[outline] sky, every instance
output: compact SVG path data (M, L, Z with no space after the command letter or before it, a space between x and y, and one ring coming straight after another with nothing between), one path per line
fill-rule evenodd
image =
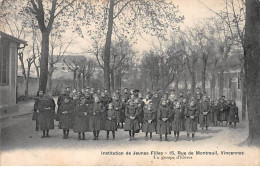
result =
M180 26L183 28L187 27L191 27L197 23L197 22L210 17L214 16L215 15L211 12L209 10L206 6L215 11L221 10L221 9L225 7L223 6L224 0L173 0L174 4L179 6L179 13L180 15L184 15L185 18L183 22ZM142 37L138 37L137 39L137 43L134 47L134 49L138 51L140 55L143 51L149 50L156 39L153 39L156 37L152 37L148 35L143 35ZM74 42L74 44L70 46L67 52L72 54L81 53L83 48L88 48L90 45L90 40L86 38L85 39L79 38L77 38ZM77 36L76 34L72 36Z

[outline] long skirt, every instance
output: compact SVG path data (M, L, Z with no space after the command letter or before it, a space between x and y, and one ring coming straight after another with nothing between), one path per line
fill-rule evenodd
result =
M129 118L126 118L125 123L124 129L125 131L129 131L134 130L132 131L139 132L140 130L140 128L138 120L136 119L133 120Z
M41 112L37 114L37 118L36 120L38 123L40 131L41 130L49 130L54 129L54 117L52 112Z
M90 116L89 125L89 129L90 131L94 131L94 130L98 131L102 129L102 130L105 129L105 121L102 117L98 116L92 116L91 118Z
M186 118L185 121L185 130L188 132L196 132L197 130L197 118L193 119L190 118Z
M177 132L181 131L184 131L185 128L184 123L184 119L176 119L172 121L172 131L179 131Z
M227 121L227 113L224 111L220 111L220 121Z
M142 131L146 133L150 133L155 132L155 128L156 126L155 122L150 123L146 122L144 122L142 126Z
M68 129L72 128L72 124L71 123L72 121L70 120L72 119L71 116L72 118L71 114L60 114L59 119L59 129L64 129L68 130Z
M200 123L199 121L200 127L207 127L211 125L211 122L210 113L206 114L208 115L205 115L202 113L199 114Z
M75 116L75 123L73 129L75 132L87 132L89 130L88 121L89 121L88 117L80 116Z
M219 117L219 111L215 111L211 114L213 114L213 122L218 122L220 118Z
M105 130L108 131L117 131L117 123L116 125L117 121L115 120L106 120L105 126Z
M157 125L157 129L156 133L159 134L171 134L171 122L169 121L163 122L165 121L159 120L158 119Z
M120 121L121 123L125 122L125 117L126 119L125 114L125 113L122 109L120 112Z
M239 117L238 116L234 116L236 115L232 112L230 112L228 116L228 122L239 122Z

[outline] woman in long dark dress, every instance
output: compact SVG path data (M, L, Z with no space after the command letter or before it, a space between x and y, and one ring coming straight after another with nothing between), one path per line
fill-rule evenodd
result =
M173 117L172 124L172 130L174 131L174 135L175 141L176 143L179 139L179 135L181 131L184 131L184 110L181 106L181 103L179 101L176 103L176 107L173 109L172 114L172 119Z
M85 105L86 101L85 97L81 97L79 100L79 101L76 106L75 115L75 123L73 128L75 133L76 131L78 134L78 140L86 140L85 136L85 132L89 131L88 130L88 116L90 113L91 109L91 105ZM82 133L82 138L81 136Z
M63 129L63 139L67 139L68 137L69 131L72 126L72 114L74 113L75 109L74 105L69 96L66 96L62 98L64 100L60 100L59 115L59 129Z
M49 137L49 130L54 129L54 123L55 107L55 103L53 99L49 96L46 94L41 98L39 98L38 102L37 111L35 111L39 114L37 114L37 118L39 125L40 130L44 131L43 132L42 138Z
M194 100L192 100L191 102L190 100L190 104L187 108L187 109L184 114L185 116L185 128L187 132L187 138L189 142L190 140L190 133L191 135L192 133L192 138L191 140L194 141L195 141L195 133L197 130L197 120L199 112L199 111L196 105L196 101Z

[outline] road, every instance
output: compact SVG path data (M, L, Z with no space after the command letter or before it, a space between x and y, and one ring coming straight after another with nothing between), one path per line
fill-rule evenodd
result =
M171 149L186 150L219 150L229 148L233 150L241 149L242 148L238 145L247 138L248 132L248 128L245 122L239 123L236 129L230 129L227 127L210 127L207 134L202 134L199 128L195 136L196 140L195 142L186 141L186 132L181 132L179 142L174 142L172 134L168 137L170 141L166 142L159 142L159 135L154 134L153 141L144 141L144 133L140 133L136 134L136 141L128 141L128 133L122 129L119 129L116 133L116 140L105 140L106 136L106 131L100 131L100 140L96 141L93 141L93 135L90 131L86 135L87 140L83 141L77 141L77 133L72 132L71 130L69 139L62 139L62 130L57 129L58 122L55 122L55 129L50 131L50 138L41 138L42 132L35 131L35 121L31 121L32 114L26 114L24 115L16 116L4 120L1 125L1 159L3 163L7 165L14 161L6 160L10 157L20 156L22 154L27 154L28 157L35 158L38 160L41 158L46 159L41 155L45 154L43 150L48 150L55 154L60 151L53 151L56 150L60 150L69 156L62 164L66 165L72 163L76 165L94 165L99 163L96 161L77 161L76 156L70 157L76 152L81 152L85 156L92 152L99 155L101 151L120 150L128 151L129 150L141 151L146 150L167 150ZM16 164L35 165L41 164L42 165L56 164L55 162L45 161L38 163L35 161L20 162ZM27 109L25 111L29 111L31 105L27 105ZM115 164L122 164L118 160ZM34 156L37 151L38 156ZM138 164L137 160L134 164ZM59 166L62 163L58 163Z

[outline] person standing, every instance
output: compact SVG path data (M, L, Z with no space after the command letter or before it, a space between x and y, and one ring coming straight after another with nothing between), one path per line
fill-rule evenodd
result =
M115 138L115 131L117 131L117 111L113 108L113 104L111 103L109 103L108 108L106 119L105 125L105 129L107 132L107 140L109 140L109 133L111 130L113 137L113 141Z
M189 106L188 106L186 111L184 112L185 118L185 128L187 132L187 140L190 141L190 133L192 135L192 139L191 140L194 141L195 141L195 133L197 130L197 119L199 112L198 108L197 108L195 100L191 100Z
M164 133L165 137L165 141L168 141L168 139L167 135L170 134L171 134L171 123L170 119L172 114L171 112L171 108L168 106L167 105L167 100L163 99L161 102L161 104L158 109L157 114L157 134L161 135L160 136L160 141L162 141L162 136Z
M237 107L235 102L233 99L230 104L230 108L228 116L229 128L233 128L232 127L236 128L236 123L240 122L239 121L238 111L238 107ZM233 123L234 125L231 124Z
M89 130L88 125L89 124L88 121L89 118L88 117L92 111L92 105L86 105L86 101L85 97L81 97L78 102L75 109L75 123L73 128L74 132L77 132L78 134L78 140L86 140L85 136L85 132L87 132Z
M39 125L40 130L44 131L43 132L42 138L49 137L49 130L54 129L54 122L55 108L55 104L54 100L48 95L46 93L43 97L38 100L37 113L37 118ZM43 93L43 91L41 91L38 93Z
M106 123L104 122L102 117L104 116L105 110L103 106L98 97L94 97L93 111L92 112L90 116L89 126L91 131L93 131L94 138L93 139L93 140L97 140L99 139L99 135L101 128L101 123Z
M70 128L72 128L72 114L74 113L75 109L74 105L71 101L71 98L69 96L65 96L61 102L59 110L59 129L63 129L63 139L67 139L68 137Z
M205 95L204 95L200 104L199 105L199 112L200 110L199 117L200 122L199 120L200 127L202 128L202 133L205 133L205 130L204 129L208 130L208 127L210 123L209 118L210 120L209 116L210 108L210 104L207 100L207 96Z
M129 131L129 141L135 140L135 133L139 132L140 130L139 121L138 123L139 110L138 112L137 107L134 102L135 101L130 101L128 106L126 107L125 112L125 116L126 116L124 129L125 131Z
M150 102L144 109L144 115L143 122L142 131L145 132L146 136L145 135L145 140L148 141L148 133L150 133L150 140L152 140L152 133L155 132L156 122L156 112L152 107L152 103Z
M176 107L173 109L172 114L172 131L174 131L174 135L175 141L176 143L179 139L179 135L181 131L184 131L184 110L186 110L181 107L181 102L178 101L176 104Z

